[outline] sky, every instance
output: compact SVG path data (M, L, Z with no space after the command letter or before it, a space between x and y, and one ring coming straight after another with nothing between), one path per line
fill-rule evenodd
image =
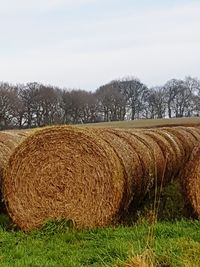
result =
M158 86L163 84L171 78L183 78L189 75L200 78L200 1L174 0L162 1L152 0L43 0L0 0L0 81L15 83L38 82L66 88L73 88L89 90L94 90L107 82L129 76L137 77L148 86Z

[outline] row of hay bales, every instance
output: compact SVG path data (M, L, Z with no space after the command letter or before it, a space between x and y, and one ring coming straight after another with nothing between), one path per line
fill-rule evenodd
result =
M14 223L24 230L28 230L39 227L47 220L65 218L72 220L77 228L90 228L115 224L131 207L134 211L149 191L156 186L167 184L172 178L177 176L180 171L188 161L193 150L200 142L200 128L182 127L151 129L137 129L85 128L63 126L46 128L33 133L22 142L16 141L14 152L9 158L3 176L3 196L7 211Z

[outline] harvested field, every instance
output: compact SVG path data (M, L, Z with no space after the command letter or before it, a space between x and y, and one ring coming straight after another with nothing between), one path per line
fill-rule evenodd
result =
M135 128L151 128L170 127L175 127L179 126L190 127L200 127L200 118L198 117L191 117L193 118L187 117L189 118L174 118L168 119L170 118L162 119L144 119L121 121L102 122L98 123L83 124L82 126L86 126L94 128L95 127L100 128L98 127L103 127L103 128L107 127L116 128L128 128L126 129Z
M186 200L186 207L190 215L191 215L196 218L200 218L200 148L199 146L195 148L194 149L189 160L186 164L180 176L182 186L184 195Z

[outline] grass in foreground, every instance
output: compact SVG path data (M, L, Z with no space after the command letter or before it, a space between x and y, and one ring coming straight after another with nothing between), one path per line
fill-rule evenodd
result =
M25 267L30 266L37 267L48 267L63 266L72 267L91 266L95 267L106 266L117 266L121 267L126 266L137 266L130 263L132 259L138 255L144 255L145 252L150 250L159 266L182 267L200 267L200 221L191 221L183 220L175 222L160 222L155 225L154 238L150 248L147 245L147 241L150 225L144 223L142 224L130 227L123 227L109 228L86 231L78 231L71 229L65 221L57 222L49 222L42 230L29 233L25 233L7 229L9 223L6 216L0 216L0 266L5 267Z

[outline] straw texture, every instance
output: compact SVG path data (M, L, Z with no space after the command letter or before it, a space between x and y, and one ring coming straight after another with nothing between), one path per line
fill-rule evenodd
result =
M89 130L81 128L69 127L52 127L37 132L20 145L10 159L9 164L5 173L4 185L3 189L7 207L9 214L15 223L22 229L26 230L38 227L48 219L66 218L72 220L78 228L104 226L113 223L117 217L122 204L124 188L124 184L123 169L119 159L112 148L108 147L107 143Z
M149 188L151 188L155 175L155 161L153 157L152 152L147 146L147 145L143 139L139 140L133 132L136 133L136 131L131 131L119 129L113 129L115 135L116 135L125 142L129 144L132 151L137 154L138 159L139 157L140 167L140 171L138 175L134 175L132 178L134 186L134 188L132 196L132 203L134 203L134 206L138 205L142 200L144 196L149 190ZM111 131L109 128L107 131Z
M29 230L39 227L49 219L56 219L65 218L73 221L76 228L89 228L100 227L115 224L131 208L134 212L150 190L156 186L165 185L177 175L186 163L193 149L200 141L200 131L196 128L175 127L173 128L167 127L156 129L143 129L135 130L107 128L84 128L64 126L46 128L36 131L17 147L10 158L4 174L3 185L3 192L8 213L14 222L23 230Z
M184 195L185 197L185 201L186 207L189 212L189 214L196 218L200 218L200 146L194 148L189 160L181 173L180 177Z
M123 169L124 185L124 190L123 197L124 195L123 208L122 213L127 211L128 208L130 203L134 197L135 193L137 190L140 183L140 180L143 174L143 172L141 164L140 159L136 151L132 146L128 140L128 139L123 138L118 134L121 130L114 130L106 128L102 129L94 129L94 132L104 140L115 152L119 159Z
M5 207L4 207L1 189L2 189L2 185L3 173L4 169L6 166L10 156L19 143L23 140L25 136L19 135L16 133L10 131L8 132L0 132L0 212L4 211Z

